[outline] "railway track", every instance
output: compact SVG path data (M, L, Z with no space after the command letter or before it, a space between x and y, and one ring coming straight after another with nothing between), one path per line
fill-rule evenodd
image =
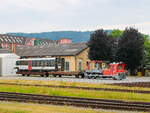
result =
M113 83L112 85L126 86L129 87L141 87L150 88L150 82L136 82L132 83Z
M80 107L86 107L100 109L100 108L107 109L125 110L134 111L141 111L150 112L150 103L142 102L128 102L117 100L113 100L99 99L83 98L73 97L55 96L40 95L30 94L14 93L4 92L0 92L0 101L11 101L24 102L28 102L44 104L64 105L68 105Z
M150 94L150 91L138 90L133 90L123 89L119 89L105 88L96 88L86 87L82 87L68 86L61 86L47 85L38 85L24 84L10 83L0 83L0 84L5 85L13 85L28 86L42 87L46 87L59 88L68 88L77 89L90 90L105 91L109 91L120 92L124 92L137 93Z

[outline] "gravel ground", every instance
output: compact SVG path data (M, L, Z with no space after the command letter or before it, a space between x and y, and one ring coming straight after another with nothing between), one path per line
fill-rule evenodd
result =
M141 82L150 82L150 77L127 77L127 78L123 80L119 80L105 79L85 79L84 77L84 79L72 77L60 77L62 78L56 77L57 78L51 77L40 77L38 76L34 77L36 76L29 77L15 76L11 77L13 76L9 77L0 77L0 79L18 79L22 80L20 79L27 80L36 80L51 81L63 81L76 82L80 82L95 83L102 83L106 84L119 83L126 83Z

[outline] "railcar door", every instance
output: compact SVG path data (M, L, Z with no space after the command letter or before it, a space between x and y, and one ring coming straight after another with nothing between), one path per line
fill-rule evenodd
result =
M32 69L32 61L30 59L28 62L28 70L31 71Z

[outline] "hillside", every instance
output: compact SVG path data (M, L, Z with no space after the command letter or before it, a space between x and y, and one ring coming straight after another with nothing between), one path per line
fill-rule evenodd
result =
M30 37L41 38L53 40L57 40L61 38L68 38L72 39L73 42L84 42L89 40L90 39L90 35L91 33L92 35L93 31L83 31L85 32L77 31L56 31L52 32L48 32L34 33L6 33L10 35L21 36ZM106 30L107 33L109 33L112 31L110 30Z

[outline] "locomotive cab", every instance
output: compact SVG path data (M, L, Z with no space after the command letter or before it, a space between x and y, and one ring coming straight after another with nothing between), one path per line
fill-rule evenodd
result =
M113 79L122 80L120 79L125 79L126 77L125 64L123 63L113 63L109 64L108 68L103 70L103 75L107 76L111 76Z

